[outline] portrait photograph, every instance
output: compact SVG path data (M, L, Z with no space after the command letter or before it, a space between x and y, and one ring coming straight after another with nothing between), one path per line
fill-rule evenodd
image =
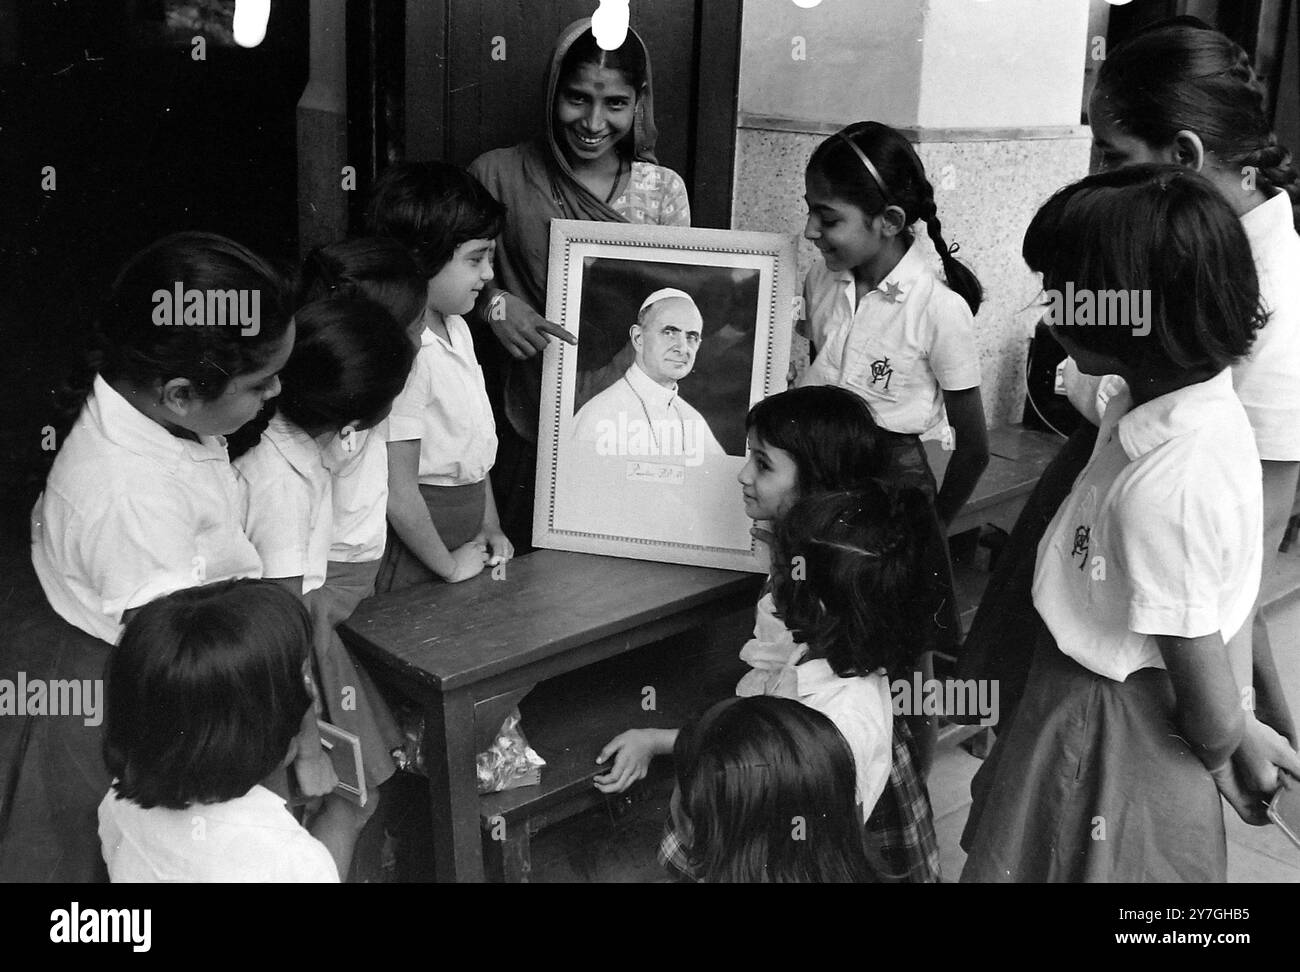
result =
M548 316L578 336L577 347L557 342L547 349L544 365L534 541L539 546L736 569L766 569L750 534L737 477L745 461L745 417L751 404L784 388L791 340L793 248L790 239L772 234L556 220L552 225Z

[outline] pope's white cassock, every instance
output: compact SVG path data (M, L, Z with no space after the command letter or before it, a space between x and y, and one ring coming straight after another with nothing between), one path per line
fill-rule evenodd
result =
M697 465L704 456L725 454L700 412L678 395L676 382L667 388L654 381L634 362L620 379L588 401L575 415L573 438L578 441L595 443L598 454L686 460L689 465Z

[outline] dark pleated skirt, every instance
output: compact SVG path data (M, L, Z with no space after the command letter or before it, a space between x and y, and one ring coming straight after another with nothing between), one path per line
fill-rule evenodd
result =
M420 492L440 537L450 552L473 539L481 528L486 504L486 480L477 483L451 487L420 485ZM375 593L386 593L423 583L442 582L440 577L426 567L422 561L411 552L390 527L388 531L386 546L374 584Z
M964 882L1222 882L1226 880L1226 841L1221 800L1213 780L1181 735L1175 720L1175 695L1166 670L1145 668L1119 683L1090 672L1059 651L1049 634L1039 640L1019 710L972 781L973 804L961 844L969 855L960 879Z
M85 715L15 714L0 716L0 882L106 882L108 878L98 835L97 809L111 782L103 757L104 722L87 726ZM15 682L22 671L30 683L34 680L91 680L104 689L104 674L113 646L69 624L50 608L27 557L4 572L2 592L7 609L0 613L0 647L5 663L1 676ZM106 694L99 699L106 708Z

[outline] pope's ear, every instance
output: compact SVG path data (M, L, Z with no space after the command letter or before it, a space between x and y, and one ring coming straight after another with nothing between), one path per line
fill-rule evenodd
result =
M180 416L186 416L194 406L196 401L195 391L191 382L184 378L173 378L162 386L159 403Z

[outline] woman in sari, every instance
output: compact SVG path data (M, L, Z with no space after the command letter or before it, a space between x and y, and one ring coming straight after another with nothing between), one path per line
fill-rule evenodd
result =
M574 335L544 319L551 219L556 218L689 226L691 213L684 183L675 172L656 163L650 62L645 44L633 29L617 50L603 51L592 36L590 18L572 23L558 39L548 72L545 100L551 114L544 134L520 144L487 152L471 163L470 171L508 210L507 228L498 241L496 275L500 288L486 289L473 314L498 340L479 344L500 441L493 479L503 528L517 549L531 548L541 367L537 355L554 336L576 344ZM597 372L582 378L584 384L598 388L603 375L623 372L632 360L629 345Z

